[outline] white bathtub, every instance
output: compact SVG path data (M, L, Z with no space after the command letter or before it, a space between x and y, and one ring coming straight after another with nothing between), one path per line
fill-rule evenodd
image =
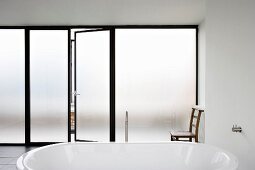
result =
M19 158L17 162L17 166L18 170L236 170L238 166L238 162L235 156L220 149L209 145L201 144L178 142L170 142L168 143L68 143L51 145L39 148L26 153Z

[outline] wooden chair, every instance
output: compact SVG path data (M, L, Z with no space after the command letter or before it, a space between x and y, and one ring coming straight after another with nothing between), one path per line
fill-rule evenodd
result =
M190 122L189 131L176 131L170 132L171 137L171 141L187 141L192 142L193 137L194 138L196 143L197 141L198 143L198 133L200 121L201 115L204 110L197 108L192 108L191 117ZM197 110L198 114L196 116L195 113ZM185 139L187 140L183 140L183 138Z

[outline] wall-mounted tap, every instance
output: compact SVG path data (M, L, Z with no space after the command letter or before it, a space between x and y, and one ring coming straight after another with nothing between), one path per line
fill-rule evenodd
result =
M241 133L242 131L242 129L239 125L238 127L235 123L235 125L233 125L232 130L232 132L236 132L237 134L237 132Z

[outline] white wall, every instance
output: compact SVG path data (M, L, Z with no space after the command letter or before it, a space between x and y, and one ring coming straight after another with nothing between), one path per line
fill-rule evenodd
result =
M205 20L199 24L198 44L198 57L199 55L198 62L198 81L199 79L198 86L199 90L198 91L198 103L201 107L205 107L205 74L206 66L205 68L206 60L206 27Z
M206 27L205 20L199 25L198 44L198 85L198 104L201 108L205 108L205 75L206 67L205 69L206 53ZM200 122L199 135L199 141L201 142L205 142L205 119L206 111L205 109L205 113L202 114Z
M71 25L69 24L78 25L98 25L125 24L123 25L132 24L165 24L169 25L174 24L199 24L203 19L205 11L205 0L0 0L0 25Z
M240 170L255 170L255 111L254 107L255 101L255 9L255 0L207 0L206 29L206 99L206 143L216 145L232 152L237 156L240 162ZM243 133L234 133L230 131L234 122L243 127Z

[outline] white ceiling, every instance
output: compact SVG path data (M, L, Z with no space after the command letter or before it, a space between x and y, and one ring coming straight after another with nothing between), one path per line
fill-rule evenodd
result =
M0 0L0 25L75 25L127 25L144 24L155 25L160 24L164 25L185 24L199 24L204 19L205 13L205 0Z

